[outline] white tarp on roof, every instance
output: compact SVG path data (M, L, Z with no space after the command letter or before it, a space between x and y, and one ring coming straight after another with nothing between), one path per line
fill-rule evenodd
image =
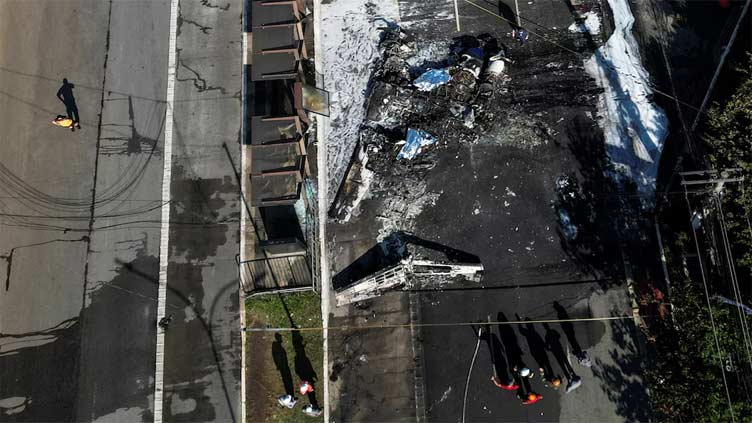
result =
M330 115L327 139L327 152L329 175L328 198L333 200L350 161L359 136L359 130L365 115L366 90L374 61L379 55L378 46L380 34L378 28L386 26L386 21L395 22L399 16L399 8L396 0L383 0L376 2L368 0L332 0L321 4L321 29L316 32L322 36L321 47L323 51L324 87L330 94Z
M649 76L642 64L637 42L632 33L634 18L626 0L608 0L613 14L615 27L614 32L604 45L599 48L591 58L585 61L585 69L604 89L599 102L599 112L602 118L601 123L605 136L607 154L620 172L634 181L640 191L653 191L660 157L664 141L668 133L668 120L664 111L651 101L652 91Z

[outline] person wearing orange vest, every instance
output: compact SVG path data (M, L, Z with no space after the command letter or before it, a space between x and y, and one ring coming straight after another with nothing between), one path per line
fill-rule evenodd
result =
M518 385L512 380L505 384L501 383L496 376L492 376L491 381L498 387L505 390L510 391L515 391L519 389L519 385Z
M543 399L543 396L539 394L532 392L527 395L523 401L523 405L528 405L533 404Z
M301 381L299 389L300 393L304 396L314 391L312 384L311 384L307 381Z
M58 115L52 122L54 125L66 128L70 128L71 130L75 131L74 123L73 119L70 118L62 115Z

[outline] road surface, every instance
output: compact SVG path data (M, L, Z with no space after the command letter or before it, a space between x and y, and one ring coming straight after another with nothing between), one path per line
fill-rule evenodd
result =
M0 12L0 121L5 129L0 136L0 268L5 281L0 297L0 403L3 419L31 421L153 421L153 411L160 226L170 1L58 1L5 1ZM227 158L238 154L239 104L240 2L215 6L205 1L201 7L184 8L178 40L182 62L176 85L174 167L172 185L174 221L187 224L171 224L172 249L167 310L176 315L167 337L165 418L231 422L239 397L239 346L232 334L237 326L237 290L228 286L237 278L234 266L237 224L232 222L238 196L232 194L237 180ZM49 123L57 114L66 114L66 106L56 95L64 77L70 82L82 128L73 132ZM221 220L214 231L195 232L195 228Z

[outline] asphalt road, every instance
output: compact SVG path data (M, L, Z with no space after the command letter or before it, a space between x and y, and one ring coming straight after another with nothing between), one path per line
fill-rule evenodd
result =
M563 200L557 195L556 180L563 175L574 175L589 192L608 191L597 146L604 142L593 117L597 112L594 95L574 102L570 100L593 89L581 66L583 60L540 38L540 33L571 49L588 48L587 39L578 41L565 29L574 21L565 1L519 1L522 25L532 31L528 45L521 49L509 36L511 25L460 0L460 22L465 34L491 33L508 46L514 62L510 67L509 97L504 99L517 115L498 133L490 133L478 142L449 147L440 156L427 190L441 194L435 205L425 209L417 219L415 235L477 256L485 267L484 280L478 289L421 293L420 312L422 323L472 322L527 319L547 319L631 315L617 229L617 217L607 200L587 207L598 210L575 244L567 240L555 207ZM569 394L547 388L537 374L528 388L544 395L542 402L524 407L512 392L503 391L492 384L492 356L489 346L483 341L470 377L466 404L463 395L477 338L471 326L421 328L426 414L428 421L460 421L465 405L467 421L646 421L646 390L640 379L640 353L634 321L628 319L611 322L587 322L571 325L492 326L492 335L501 342L495 353L497 367L502 377L514 366L547 367L565 383L573 370L584 381L581 387ZM429 49L457 35L449 2L428 5L418 1L404 0L399 2L402 24L415 33L419 48ZM515 1L474 1L490 11L514 19ZM525 134L523 124L539 121L554 130L546 135ZM587 349L595 363L591 369L577 365L573 351ZM554 308L555 301L563 307L563 313ZM550 66L568 71L549 71Z
M170 1L5 1L0 11L0 121L4 128L0 137L0 274L5 275L0 305L0 420L18 421L153 421L158 264ZM191 14L178 37L182 63L202 74L179 68L176 94L174 163L172 187L174 221L187 220L185 226L171 225L172 246L168 306L176 318L167 335L165 417L174 420L232 421L237 415L239 396L239 356L237 270L233 264L237 248L237 180L227 157L237 157L239 125L240 2L215 6L205 1L204 5L181 10ZM65 77L71 84L82 127L74 132L49 123L56 115L66 113L66 106L55 96ZM187 26L209 36L202 43ZM210 232L196 229L221 220ZM193 24L202 20L217 30Z

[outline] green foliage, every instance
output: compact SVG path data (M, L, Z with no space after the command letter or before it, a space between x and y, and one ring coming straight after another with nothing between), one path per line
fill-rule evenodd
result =
M246 310L250 315L255 316L270 326L275 327L291 327L291 318L295 328L301 328L320 327L322 323L321 319L320 310L321 305L319 295L314 292L298 293L286 294L282 296L276 295L268 295L252 298L246 302Z
M656 338L653 363L646 374L650 386L652 407L657 412L660 421L732 421L723 383L721 366L704 293L690 282L685 281L672 288L673 320L660 321L650 328ZM743 344L737 314L731 307L719 304L711 304L722 358L738 351ZM752 406L746 400L736 378L729 376L728 379L736 421L747 421L752 419Z
M715 104L708 112L705 123L707 128L704 136L710 150L709 159L711 167L719 169L724 168L741 168L746 180L752 179L752 54L749 54L749 60L745 67L737 69L742 75L742 81L731 98L722 105ZM725 216L739 266L746 267L752 266L752 235L746 219L752 208L752 189L744 189L738 184L728 184L726 187L727 193L724 200Z

